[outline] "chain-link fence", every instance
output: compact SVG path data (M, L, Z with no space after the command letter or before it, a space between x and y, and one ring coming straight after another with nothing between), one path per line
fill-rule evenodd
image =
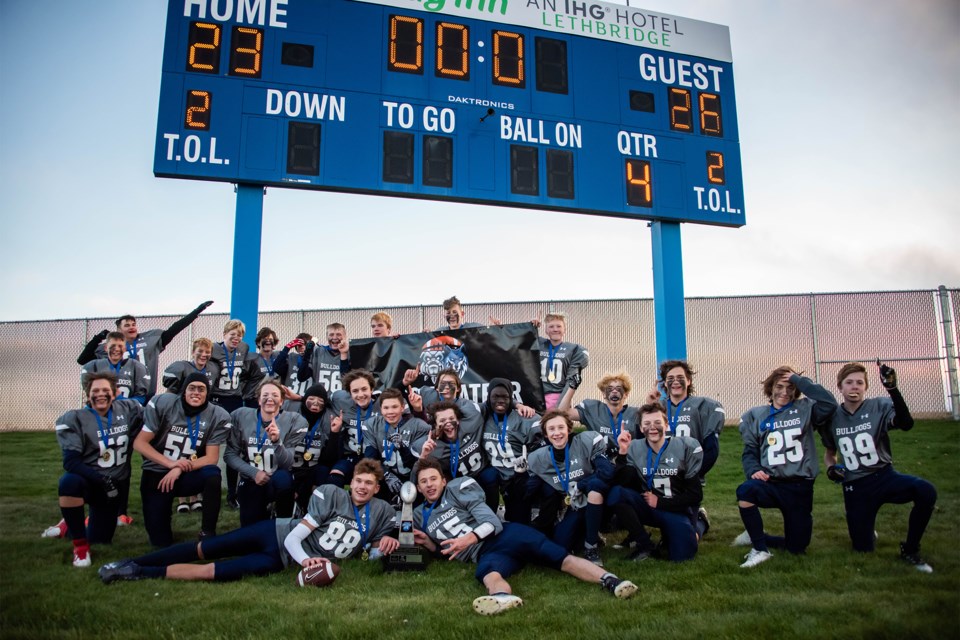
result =
M735 422L742 411L764 402L759 381L778 364L790 364L833 390L838 367L851 359L869 363L879 357L897 367L902 391L913 412L919 416L948 416L955 410L957 388L951 389L947 344L957 345L960 289L708 298L686 299L688 358L696 370L696 391L719 400L725 405L729 422ZM103 329L114 327L112 318L0 323L0 431L51 430L58 415L83 403L75 359L87 341ZM656 381L656 365L653 300L646 299L594 301L556 301L467 304L467 321L486 322L490 315L506 323L526 321L554 310L564 310L568 319L567 340L588 346L591 360L577 398L599 397L595 384L604 372L625 370L634 378L633 404L637 404ZM440 305L382 308L264 312L259 315L259 327L270 326L285 343L304 330L322 341L326 324L342 322L351 337L368 337L370 315L381 310L392 314L395 332L408 333L434 330L444 322ZM170 343L160 357L160 371L175 360L190 358L189 346L196 336L220 340L226 314L204 314ZM138 317L140 331L167 327L177 319L171 316ZM953 372L959 367L954 350Z

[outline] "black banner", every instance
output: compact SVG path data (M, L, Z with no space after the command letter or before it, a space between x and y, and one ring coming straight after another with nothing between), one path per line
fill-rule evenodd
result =
M497 377L506 378L514 384L514 400L532 407L540 413L545 409L540 376L540 360L537 329L530 323L519 323L508 325L402 335L397 338L372 338L350 341L351 367L368 369L376 375L382 388L400 387L404 372L419 365L421 374L413 386L435 385L437 375L442 369L452 368L458 372L463 386L463 395L469 399L481 404L486 400L488 380Z

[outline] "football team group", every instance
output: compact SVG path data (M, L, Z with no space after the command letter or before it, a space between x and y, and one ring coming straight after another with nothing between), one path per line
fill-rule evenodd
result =
M117 527L132 523L127 507L133 452L142 455L141 493L143 521L153 552L100 567L103 583L148 578L223 581L280 571L292 563L309 570L348 558L375 559L397 551L401 487L409 480L418 490L413 517L415 542L439 557L476 563L476 576L488 593L473 600L473 610L489 616L523 604L506 580L528 562L551 567L626 599L638 586L602 569L603 530L626 531L621 547L637 562L652 557L678 562L693 558L710 525L702 500L707 475L717 460L725 413L720 402L694 393L694 371L686 361L668 360L638 406L627 406L633 385L628 373L607 373L598 381L599 399L572 400L589 359L585 347L565 341L566 317L555 312L533 323L547 335L539 341L545 414L519 403L519 385L505 378L489 379L481 404L468 399L453 368L428 378L412 368L396 387L382 388L373 372L352 367L345 326L328 324L325 345L302 333L281 348L277 333L266 327L257 332L254 353L246 346L242 321L227 321L221 342L194 339L190 359L173 363L161 374L166 393L157 394L159 353L212 302L204 303L164 330L139 331L134 316L120 317L116 331L95 335L78 358L87 405L67 412L55 424L65 471L58 484L61 521L44 532L44 537L73 539L75 567L91 566L90 545L110 543ZM880 364L879 377L887 395L868 398L868 371L860 363L847 363L838 372L839 405L830 391L787 366L776 367L761 384L769 403L744 412L739 425L745 481L735 491L745 530L733 542L750 548L740 567L752 568L772 558L774 549L803 554L811 539L814 482L819 470L815 439L820 435L828 478L842 485L849 534L855 551L874 551L876 513L884 503L913 503L900 557L922 572L933 571L920 557L920 541L934 508L937 492L931 483L893 470L888 431L914 426L893 369ZM199 540L174 544L172 513L193 510L201 513ZM240 529L217 533L222 497L221 457L226 469L226 505L239 510ZM455 297L444 302L445 331L482 327L465 321L465 309ZM783 536L766 532L760 508L777 508L783 516ZM373 338L394 337L390 315L380 312L370 318Z

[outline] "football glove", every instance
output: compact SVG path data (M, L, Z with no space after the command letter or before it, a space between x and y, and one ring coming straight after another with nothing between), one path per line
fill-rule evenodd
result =
M106 495L108 499L112 499L116 498L119 494L119 490L114 483L109 477L103 477L103 485Z
M827 478L836 483L842 483L845 478L845 466L838 464L828 466L827 473Z
M393 495L399 497L403 483L401 479L392 472L386 472L384 475L384 480L386 483L388 488Z
M97 334L97 340L101 342L106 339L107 335L111 332L107 329L104 330Z
M285 345L288 350L296 348L304 345L305 344L303 340L299 338L296 338Z
M897 388L897 375L894 369L884 364L878 359L877 362L880 372L881 383L886 389L891 390Z

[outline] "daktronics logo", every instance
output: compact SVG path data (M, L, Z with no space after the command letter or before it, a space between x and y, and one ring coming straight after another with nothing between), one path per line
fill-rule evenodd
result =
M481 12L486 11L493 14L499 4L499 11L501 15L506 15L508 3L508 0L478 0L476 3L476 11ZM447 0L427 0L422 3L423 8L428 11L435 12L442 12L447 3ZM474 10L474 4L473 0L453 0L452 6L460 10Z

